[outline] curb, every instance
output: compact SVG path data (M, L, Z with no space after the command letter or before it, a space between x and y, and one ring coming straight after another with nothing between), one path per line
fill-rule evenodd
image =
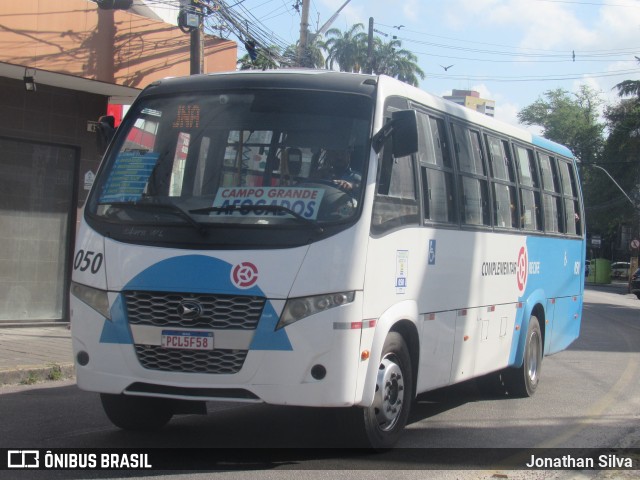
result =
M71 363L60 364L52 363L45 366L31 366L20 367L10 370L0 370L0 386L15 385L30 385L43 382L54 381L66 379L70 379L75 377L75 365Z

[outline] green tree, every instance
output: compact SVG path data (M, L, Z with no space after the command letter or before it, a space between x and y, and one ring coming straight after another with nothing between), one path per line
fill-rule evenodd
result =
M526 107L518 113L518 120L525 125L542 127L543 136L549 139L565 145L571 149L576 157L584 163L593 163L600 157L604 143L604 130L605 126L599 119L600 108L603 103L597 92L587 86L581 86L577 93L572 94L563 89L550 90L544 93L545 98L540 98L530 105Z
M299 41L294 45L288 46L283 55L287 61L287 64L293 66L297 66L305 68L320 69L324 68L325 64L325 59L323 51L324 46L319 36L311 35L310 34L307 46L300 59L299 50Z
M619 231L621 225L631 228L631 233L637 238L640 228L640 81L627 80L616 85L621 100L618 104L606 107L604 113L609 133L600 165L618 182L620 189L610 181L601 187L600 191L594 193L600 205L606 206L611 205L609 209L602 208L597 211L598 221L608 228L607 234L616 240L621 239ZM626 246L617 242L621 248L619 259L628 257ZM628 195L622 194L621 189Z
M640 81L636 80L626 80L616 85L615 88L618 89L619 95L621 97L632 96L636 97L636 99L640 97Z
M281 56L279 53L279 48L276 46L272 46L267 49L262 48L258 46L255 51L257 55L255 60L251 59L248 53L238 59L237 64L240 70L260 69L261 70L274 69L279 67Z
M326 66L331 70L336 64L341 71L354 72L363 72L370 69L372 73L380 75L388 75L415 86L419 84L419 79L424 79L425 75L418 65L416 56L411 52L403 48L400 40L395 39L385 42L378 37L374 37L372 48L372 59L368 59L368 37L364 30L364 26L359 23L343 32L335 28L327 31L327 38L323 45L326 52Z
M620 225L630 225L637 233L638 227L638 206L640 206L640 194L639 190L640 176L640 103L637 99L625 99L616 105L607 107L604 112L609 133L599 165L607 171L618 183L619 187L606 177L604 172L592 172L590 179L599 174L601 179L598 184L598 190L592 193L593 203L601 207L597 209L597 221L604 226L610 235L617 238ZM636 205L634 209L632 202Z
M374 38L373 51L371 66L372 73L380 75L382 74L390 76L415 86L417 86L419 82L418 78L425 79L425 74L416 63L418 59L414 54L402 48L401 40L394 39L385 43L377 37Z
M569 147L578 159L585 203L587 229L589 235L597 234L602 236L604 246L609 249L614 233L613 224L610 220L615 218L617 222L624 213L619 211L622 205L617 202L611 202L612 198L619 198L612 189L616 188L606 174L591 165L604 162L605 148L605 124L600 120L599 113L603 103L597 93L588 87L582 86L576 94L562 89L550 90L532 104L526 107L518 113L518 120L525 125L541 127L542 133L545 137Z
M327 53L325 65L332 70L336 63L341 71L359 73L365 68L367 55L367 36L364 32L364 28L363 24L359 23L352 26L351 28L344 32L336 28L332 28L326 32L327 38L323 44L323 47Z

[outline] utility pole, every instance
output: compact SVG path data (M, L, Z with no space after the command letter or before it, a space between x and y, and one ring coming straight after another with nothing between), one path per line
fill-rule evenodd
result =
M182 32L190 34L190 74L193 75L203 73L204 67L204 55L203 34L202 9L199 0L181 0L180 5L180 11L178 19L178 25Z
M300 39L298 49L298 66L306 66L305 58L307 54L309 31L309 22L308 24L309 14L310 0L302 0L301 22L300 25Z
M374 21L373 17L369 17L368 34L368 42L367 65L367 73L372 75L373 71L373 41L374 25Z
M191 31L190 36L190 74L193 75L203 73L204 68L203 47L203 24L201 15L198 13L198 26Z

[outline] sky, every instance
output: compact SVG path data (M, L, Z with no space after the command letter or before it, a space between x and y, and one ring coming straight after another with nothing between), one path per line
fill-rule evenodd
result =
M396 36L402 43L403 48L415 54L425 75L419 87L435 95L449 95L453 89L477 90L483 98L496 100L496 118L518 126L517 113L551 90L560 88L576 93L583 84L601 92L604 101L612 105L618 98L614 86L622 80L640 80L640 41L640 0L351 0L330 27L345 30L360 22L367 28L371 16L374 20L374 34L386 41ZM299 0L227 0L229 7L237 3L264 29L287 43L295 43L300 37L300 14L295 7ZM310 31L315 32L338 10L345 0L310 0ZM240 43L239 55L246 54Z

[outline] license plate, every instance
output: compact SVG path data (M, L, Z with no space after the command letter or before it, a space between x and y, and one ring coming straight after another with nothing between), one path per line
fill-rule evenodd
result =
M176 331L162 330L161 343L164 348L173 349L198 350L213 350L214 344L213 332Z

